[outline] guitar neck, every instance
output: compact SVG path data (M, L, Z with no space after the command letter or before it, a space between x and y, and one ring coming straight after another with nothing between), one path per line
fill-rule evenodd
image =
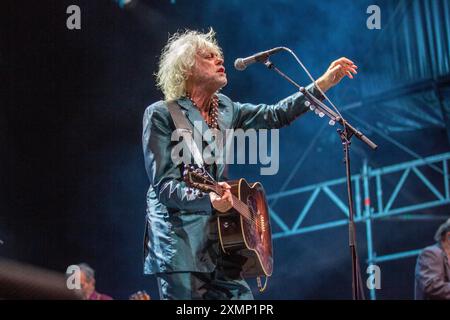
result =
M183 173L185 182L190 186L196 188L205 192L213 192L222 197L224 193L224 189L210 176L203 171L197 169L190 167L184 170L186 171ZM232 194L233 208L244 218L249 222L253 222L254 218L252 217L252 213L246 204Z

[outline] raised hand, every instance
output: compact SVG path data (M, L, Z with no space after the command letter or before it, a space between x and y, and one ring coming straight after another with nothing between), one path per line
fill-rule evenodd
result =
M342 57L332 62L327 70L315 83L324 91L326 91L337 84L346 76L352 79L354 78L353 74L357 75L357 67L354 62L349 59L345 57Z

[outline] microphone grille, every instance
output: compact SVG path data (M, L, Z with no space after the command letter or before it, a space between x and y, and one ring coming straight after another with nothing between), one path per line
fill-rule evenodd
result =
M240 70L238 71L242 71L246 69L246 67L247 67L242 58L239 58L235 60L234 65L235 69Z

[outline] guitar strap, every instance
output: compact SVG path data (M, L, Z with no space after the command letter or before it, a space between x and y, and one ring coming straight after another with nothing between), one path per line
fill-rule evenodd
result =
M168 109L174 122L176 129L181 131L180 133L183 137L184 141L189 149L191 154L194 159L195 164L200 167L204 166L203 165L203 159L196 141L193 139L193 135L195 128L190 124L185 115L181 110L180 106L174 101L168 101Z

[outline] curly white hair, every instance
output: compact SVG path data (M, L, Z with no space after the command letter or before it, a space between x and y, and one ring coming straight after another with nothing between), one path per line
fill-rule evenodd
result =
M187 30L173 34L169 39L167 44L163 49L160 58L158 71L156 75L157 86L163 93L166 101L178 99L186 95L186 82L188 73L195 64L195 57L197 53L206 50L210 51L223 58L222 51L215 38L215 32L211 27L208 32L204 33L197 31Z

